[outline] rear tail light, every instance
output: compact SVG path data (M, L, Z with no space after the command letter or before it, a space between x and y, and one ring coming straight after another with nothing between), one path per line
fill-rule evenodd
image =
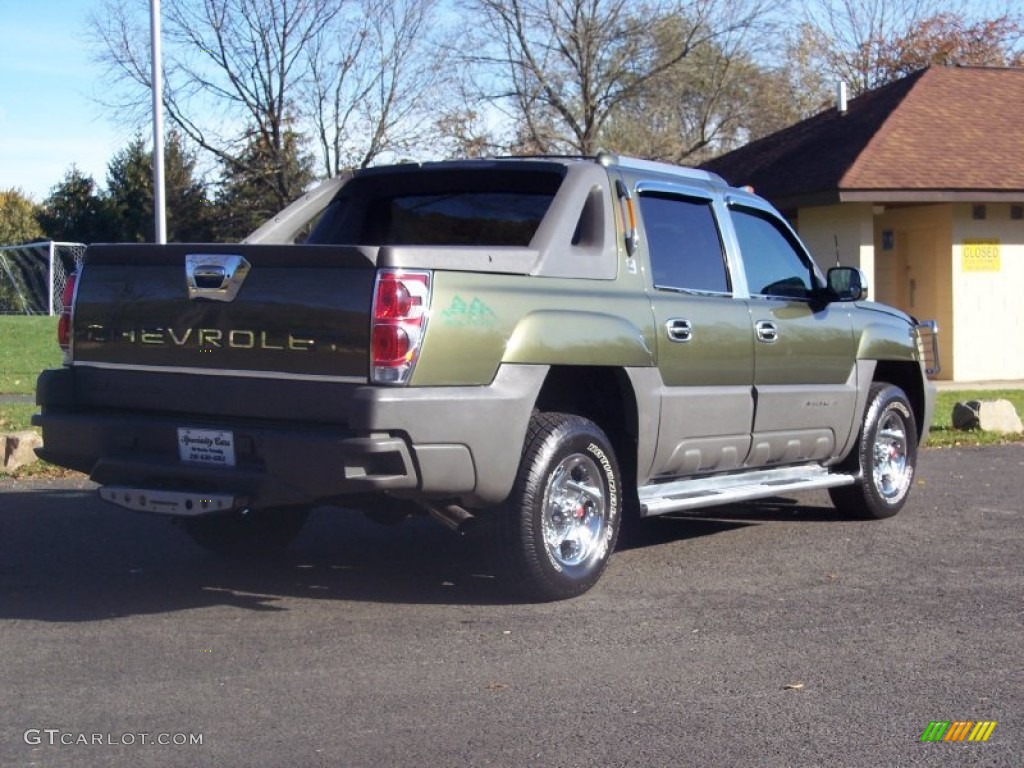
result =
M58 342L63 352L65 364L71 361L71 345L72 323L73 303L77 278L77 273L72 273L68 278L62 294L62 301L57 330Z
M430 272L389 269L380 269L377 274L374 290L371 335L371 358L372 382L389 384L406 384L410 378L417 359L424 335L430 300Z

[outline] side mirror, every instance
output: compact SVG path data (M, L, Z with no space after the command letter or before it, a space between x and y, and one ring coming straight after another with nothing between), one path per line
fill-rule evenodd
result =
M835 267L828 270L827 278L828 286L837 301L856 301L866 299L868 294L868 287L866 278L862 270L852 267Z

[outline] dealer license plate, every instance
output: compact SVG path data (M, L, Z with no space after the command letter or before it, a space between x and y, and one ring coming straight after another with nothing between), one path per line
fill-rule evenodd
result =
M225 467L234 467L236 462L233 431L180 428L177 431L179 456L181 461L186 463Z

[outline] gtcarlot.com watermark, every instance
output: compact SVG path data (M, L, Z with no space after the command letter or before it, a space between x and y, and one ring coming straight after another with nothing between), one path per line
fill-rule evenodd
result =
M132 732L118 733L79 732L48 728L31 728L24 731L23 738L26 744L36 746L164 746L180 747L185 746L201 746L203 742L203 733Z

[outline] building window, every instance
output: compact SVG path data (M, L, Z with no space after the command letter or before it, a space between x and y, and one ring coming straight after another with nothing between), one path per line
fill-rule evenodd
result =
M972 210L972 218L975 220L986 220L986 206L983 204L974 204Z
M1010 205L1010 218L1013 220L1024 220L1024 205Z

